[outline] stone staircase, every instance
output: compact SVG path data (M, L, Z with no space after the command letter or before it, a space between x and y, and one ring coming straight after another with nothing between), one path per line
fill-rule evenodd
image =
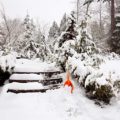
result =
M43 71L41 72L13 72L13 73L10 78L9 81L9 86L7 91L8 93L10 92L18 94L19 93L34 93L39 92L43 93L47 91L47 90L51 90L58 89L63 85L63 80L61 76L60 75L61 71Z

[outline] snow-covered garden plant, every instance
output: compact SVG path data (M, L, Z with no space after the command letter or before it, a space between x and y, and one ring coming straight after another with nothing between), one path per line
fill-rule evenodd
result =
M3 85L4 81L9 78L11 73L13 72L16 60L16 53L11 53L7 55L1 55L0 58L0 85Z

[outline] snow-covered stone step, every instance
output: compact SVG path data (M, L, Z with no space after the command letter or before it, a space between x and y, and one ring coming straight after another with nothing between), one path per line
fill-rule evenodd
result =
M7 93L8 92L9 94L9 92L18 94L19 93L35 93L39 92L43 93L47 91L49 89L40 89L28 90L18 90L12 89L8 89Z
M56 75L62 73L61 71L45 71L33 72L26 72L22 71L20 72L14 71L13 74L35 74L39 75L42 74L46 75L50 77L53 75Z
M12 74L9 79L12 80L40 80L44 79L43 75L31 74Z
M43 89L44 87L42 84L38 83L25 83L27 84L21 83L9 83L8 86L9 89L26 89L24 90L29 89Z
M51 85L47 87L42 86L40 83L25 83L27 84L19 83L10 83L9 85L8 83L8 87L7 85L8 89L7 92L20 93L29 93L38 92L42 92L42 93L47 91L48 90L52 90L57 89L61 87L61 85Z
M63 79L61 78L52 78L48 79L43 79L39 80L41 79L37 80L38 79L34 80L36 79L32 80L28 79L22 79L21 80L19 79L14 80L16 79L9 79L9 83L17 82L18 83L31 83L29 82L34 83L36 83L34 82L40 83L45 86L53 84L59 84L63 82Z
M17 60L14 70L16 72L35 72L50 71L59 71L59 69L60 68L56 67L55 63L49 63L51 64L44 62L39 61L24 59L21 59Z
M61 78L52 78L48 79L40 81L40 83L43 83L41 84L45 86L50 85L59 84L63 82L63 79Z

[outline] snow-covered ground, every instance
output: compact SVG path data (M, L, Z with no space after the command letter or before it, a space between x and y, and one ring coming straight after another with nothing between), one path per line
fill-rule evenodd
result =
M76 80L72 80L73 83L75 88L72 95L70 92L70 88L64 87L63 86L59 89L55 90L50 90L45 93L24 93L19 94L7 93L6 91L8 87L10 87L14 88L19 87L20 83L19 86L17 83L7 84L2 88L0 88L0 119L3 120L119 120L120 116L120 102L119 98L113 98L111 102L111 105L104 106L104 109L99 106L94 104L94 101L88 99L85 95L84 90L77 85L75 81ZM21 69L21 70L30 71L48 70L49 67L52 71L54 67L55 68L54 64L40 63L38 61L18 60L15 66L18 71ZM44 87L39 84L35 83L27 83L27 88L32 88L30 87L38 88L42 88ZM66 74L62 74L64 80L65 82L65 78ZM106 68L107 71L106 65L107 66L109 67L109 63L103 66ZM21 88L23 88L26 86L23 84L21 84ZM114 67L111 68L115 68L115 65ZM34 69L31 68L34 67ZM24 69L21 68L23 67Z
M56 90L52 90L48 91L45 93L40 93L22 94L18 94L6 93L2 92L0 95L0 118L3 120L119 120L120 116L120 101L119 101L114 104L110 106L106 106L105 108L102 108L94 104L94 102L86 98L83 91L74 84L75 85L75 89L73 94L70 93L68 88L61 87L60 89Z

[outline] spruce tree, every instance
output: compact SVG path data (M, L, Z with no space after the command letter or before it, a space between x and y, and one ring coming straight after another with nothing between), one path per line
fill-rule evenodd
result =
M54 21L51 27L50 26L49 34L48 38L56 38L59 34L59 28L56 22Z
M47 41L50 49L51 51L52 53L54 48L55 47L53 47L57 39L60 34L60 31L58 26L56 22L55 23L55 20L50 28L48 37L48 41Z
M96 52L96 48L94 42L92 40L90 35L88 34L87 29L87 17L83 20L82 21L79 27L79 28L78 32L79 30L79 35L77 39L76 45L76 49L77 53L87 53L89 55Z
M66 29L66 31L62 32L61 35L58 40L58 43L56 43L55 48L55 53L57 60L56 58L58 65L60 65L63 71L67 70L66 69L66 63L69 57L71 57L77 52L73 49L75 49L75 44L77 35L78 35L76 27L76 21L75 14L76 13L72 12L70 17L68 17L68 25Z
M59 40L59 46L60 48L65 41L66 41L75 39L78 33L77 34L76 23L75 12L74 11L72 12L70 17L68 17L68 22L67 20L68 26L66 28L65 33L64 31L61 35L61 38Z
M60 33L61 33L66 30L67 26L67 17L66 13L65 13L61 21L60 26Z
M35 36L35 26L33 22L33 21L28 14L27 14L25 18L23 23L24 27L24 33L23 37L24 35L23 39L24 39L22 46L23 48L22 55L28 58L32 58L33 57L33 53L36 54L37 54L35 50L36 48L34 47L38 46L34 44L36 44L35 41L34 36L35 38L34 34Z
M33 40L35 28L35 26L32 19L29 18L31 17L27 14L25 18L23 23L24 27L24 37L25 41L30 42L32 40Z

